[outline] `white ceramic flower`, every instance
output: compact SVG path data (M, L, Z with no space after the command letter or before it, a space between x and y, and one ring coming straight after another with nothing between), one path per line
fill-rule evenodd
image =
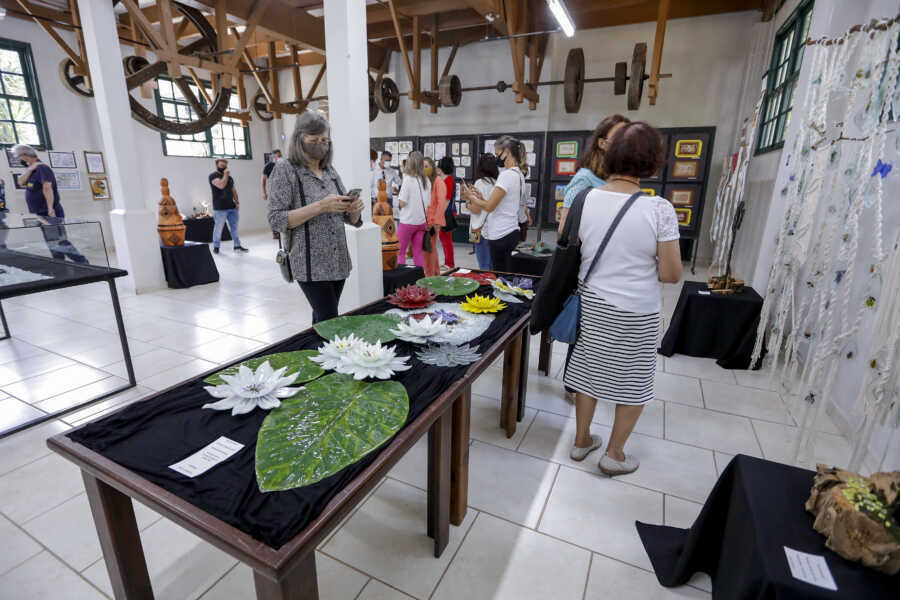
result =
M336 370L340 373L351 375L358 380L367 378L388 379L396 372L409 370L412 366L406 363L409 357L397 357L395 347L382 346L380 341L373 344L362 342L348 353L346 359Z
M285 387L296 381L298 374L284 376L287 366L274 371L269 362L266 361L254 371L245 365L241 365L237 373L232 375L223 374L221 377L226 383L215 386L205 386L205 390L214 398L222 398L218 402L206 404L201 407L217 410L231 410L233 416L249 413L255 408L270 409L280 406L280 399L292 396L304 388Z
M422 363L439 366L447 367L468 365L480 359L481 355L475 348L468 345L459 346L448 343L430 346L418 352L417 357Z
M344 363L349 352L364 342L361 338L357 338L353 333L343 338L337 336L332 340L326 343L318 349L319 355L310 358L310 360L319 364L323 369L332 370L337 370L340 365Z
M410 318L398 324L397 328L391 331L398 339L414 343L425 343L444 332L446 326L440 317L426 316L420 319Z

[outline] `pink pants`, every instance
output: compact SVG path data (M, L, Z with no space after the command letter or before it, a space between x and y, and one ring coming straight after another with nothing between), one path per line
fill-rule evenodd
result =
M398 257L401 265L405 261L407 253L407 249L411 244L414 258L414 265L421 267L425 267L424 254L422 248L423 237L427 227L425 223L418 225L408 225L400 223L398 226L399 253Z

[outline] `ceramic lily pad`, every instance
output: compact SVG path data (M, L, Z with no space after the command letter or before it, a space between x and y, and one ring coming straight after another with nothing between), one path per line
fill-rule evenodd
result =
M275 371L282 367L287 367L286 374L299 373L294 383L301 384L319 377L326 372L317 364L308 359L319 354L314 350L298 351L279 353L257 357L240 363L254 370L267 360ZM210 385L220 385L225 383L221 375L232 375L238 372L240 365L235 365L205 378L204 382Z
M328 340L332 340L336 336L344 337L353 334L369 343L373 344L379 341L385 343L393 340L397 337L390 331L396 328L401 319L393 315L375 314L373 315L356 315L342 316L317 323L313 326L318 335Z
M298 394L270 412L264 421L258 434L255 462L258 485L262 492L287 490L315 483L358 461L393 437L406 422L410 405L404 385L394 381L367 382L354 380L351 376L334 373L325 376L309 384Z
M421 278L417 281L417 285L429 288L431 291L440 296L462 296L477 290L481 286L478 282L472 279L465 277L439 276Z

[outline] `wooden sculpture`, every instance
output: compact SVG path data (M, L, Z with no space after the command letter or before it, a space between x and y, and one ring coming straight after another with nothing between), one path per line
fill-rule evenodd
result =
M387 271L396 269L398 265L399 242L392 210L387 200L386 181L380 179L377 183L378 188L377 201L373 209L373 222L381 226L382 244L383 270Z
M184 245L185 237L185 226L179 212L176 204L174 200L169 194L168 180L163 177L160 181L162 197L159 202L158 231L161 241L164 246L180 246Z

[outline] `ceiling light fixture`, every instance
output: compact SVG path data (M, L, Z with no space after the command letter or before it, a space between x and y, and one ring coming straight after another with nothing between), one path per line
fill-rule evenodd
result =
M575 27L571 17L563 1L564 0L547 0L548 5L564 34L568 37L572 37L575 31Z

